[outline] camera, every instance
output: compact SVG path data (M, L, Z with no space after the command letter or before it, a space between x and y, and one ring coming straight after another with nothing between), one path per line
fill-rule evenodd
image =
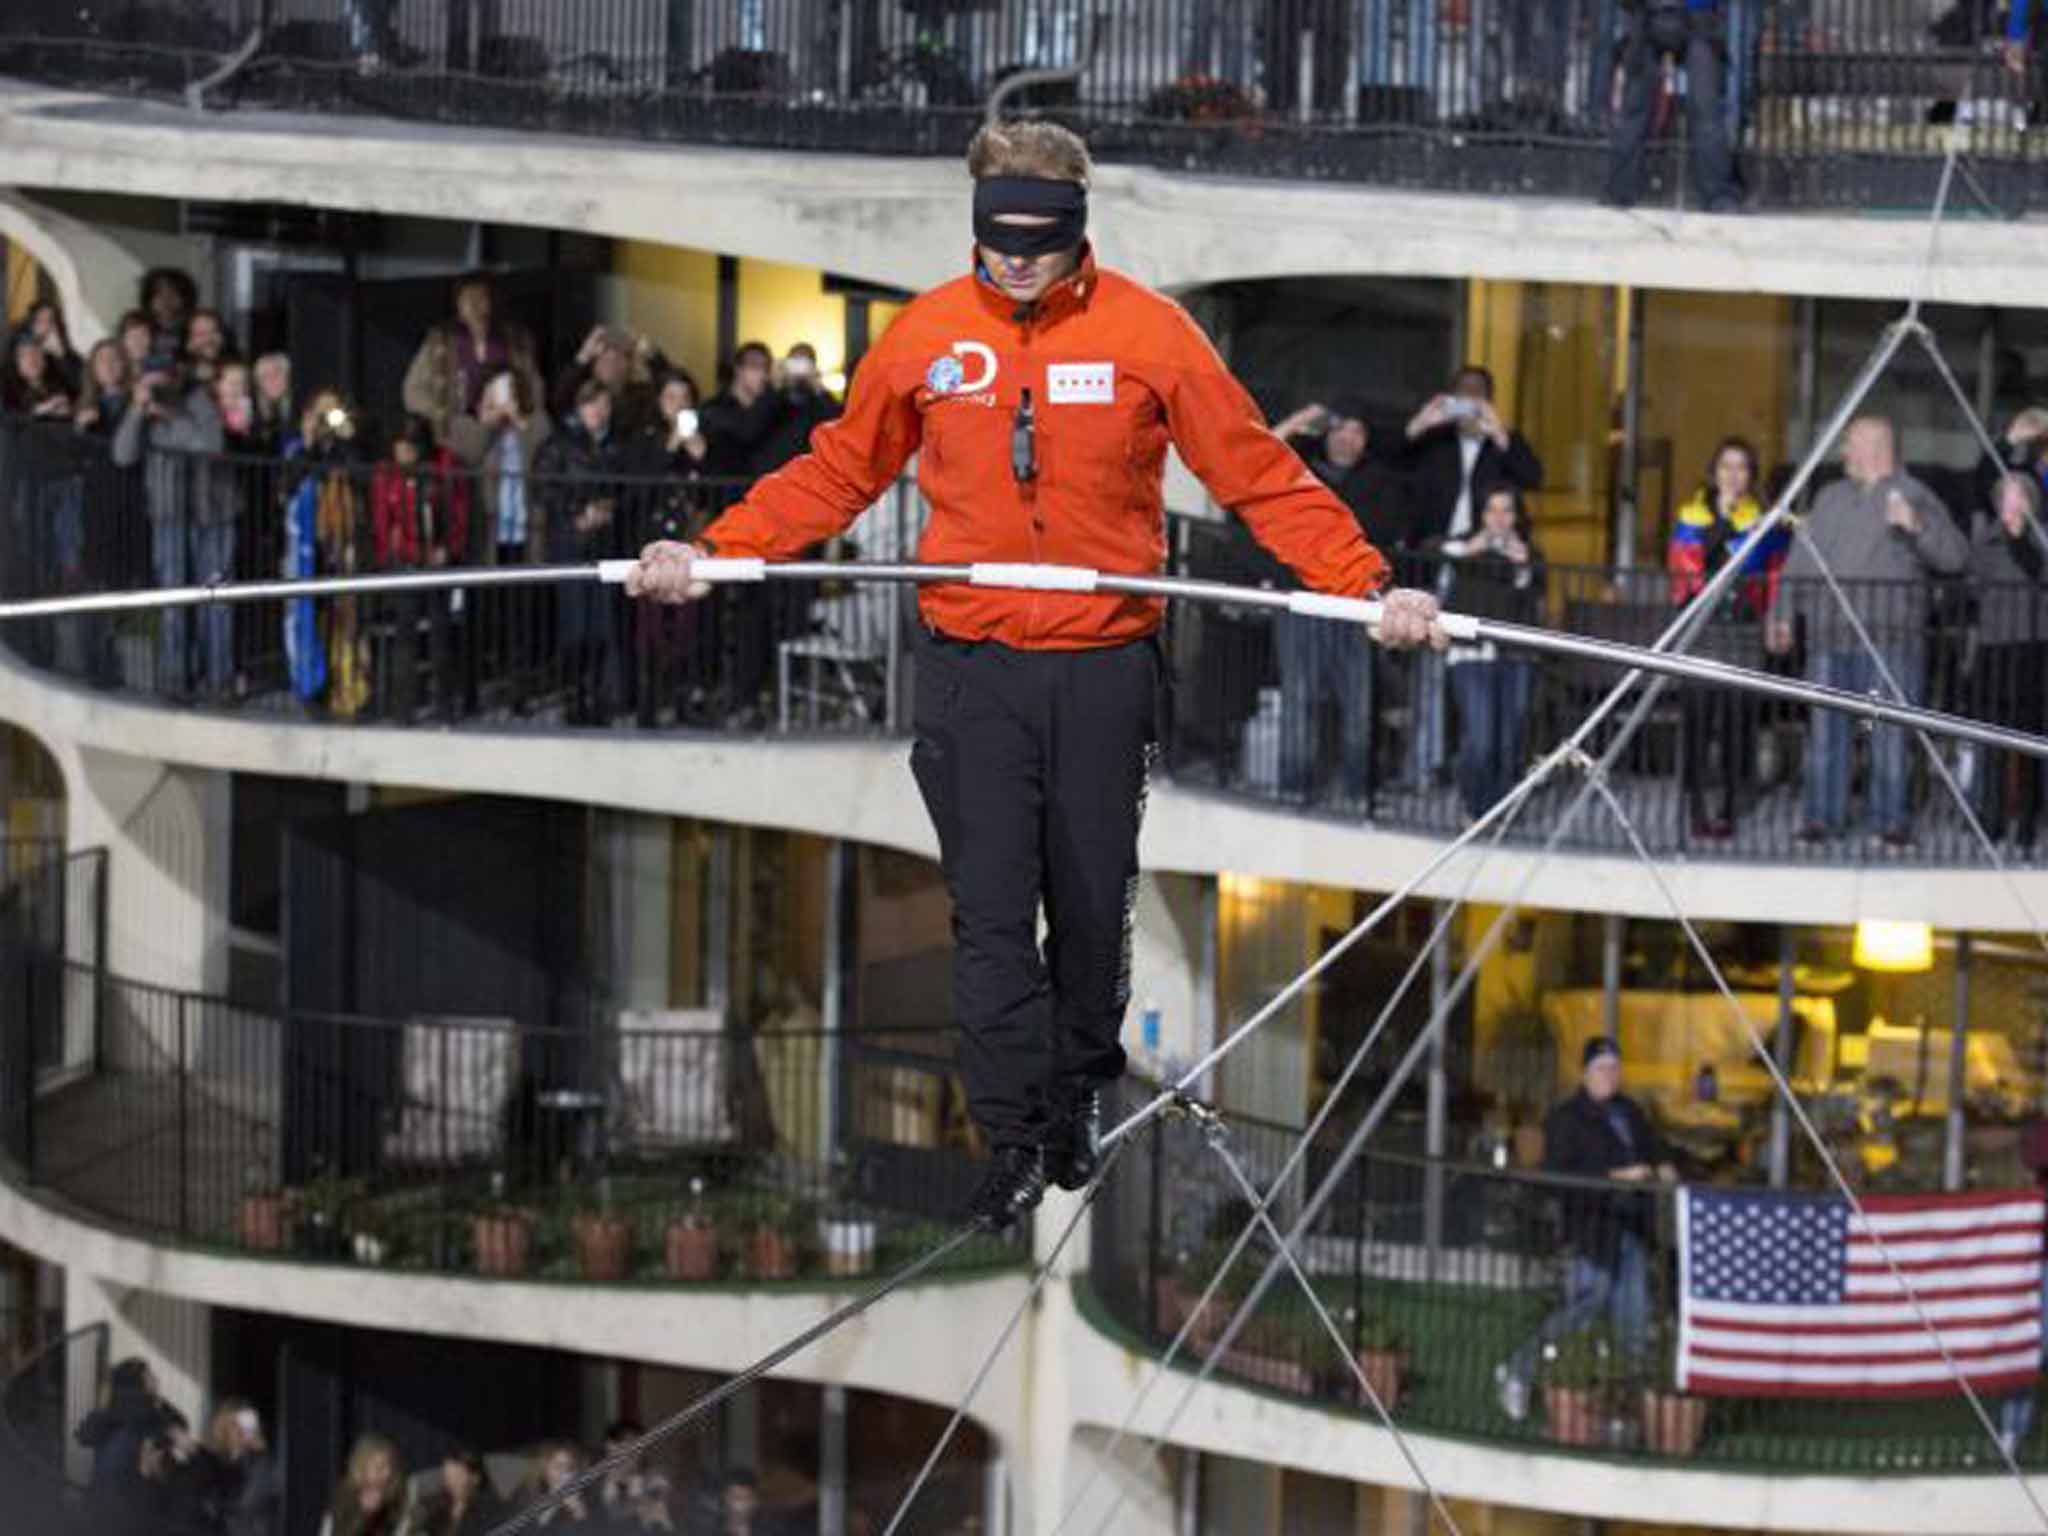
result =
M185 395L185 382L179 360L175 355L154 352L143 362L142 371L145 376L153 376L149 388L149 396L152 404L161 409L168 410L177 406Z
M1446 402L1443 415L1449 420L1461 421L1473 418L1479 413L1479 402L1460 396L1451 396Z
M679 435L685 439L697 435L700 424L699 414L695 409L686 407L676 413L676 428Z

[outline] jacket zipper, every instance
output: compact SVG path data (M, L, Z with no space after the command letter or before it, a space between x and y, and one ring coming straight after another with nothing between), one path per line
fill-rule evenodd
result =
M1031 479L1015 481L1027 520L1032 564L1041 563L1043 559L1041 541L1044 526L1037 498L1038 484L1043 475L1043 454L1036 450L1043 442L1043 434L1035 434L1034 458L1038 466L1038 475ZM1038 303L1021 307L1017 318L1020 324L1020 350L1025 363L1021 371L1026 381L1031 378L1029 362L1033 334L1038 316ZM1026 636L1035 640L1040 634L1039 621L1040 593L1032 592L1029 597L1025 625ZM1019 388L1028 392L1031 384L1025 383Z

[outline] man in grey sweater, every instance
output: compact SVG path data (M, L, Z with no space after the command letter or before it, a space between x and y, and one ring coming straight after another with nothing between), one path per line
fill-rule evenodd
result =
M230 470L216 460L224 445L224 425L218 408L204 384L185 385L171 374L151 372L139 380L113 439L112 458L122 468L145 462L145 508L151 527L152 574L159 587L174 587L231 575L234 556L235 500ZM180 696L191 689L184 609L168 608L159 614L157 689ZM232 670L232 620L226 605L214 604L201 611L206 686L217 696L225 692Z
M1962 573L1968 561L1969 543L1939 500L1924 484L1899 469L1893 425L1881 417L1860 417L1850 424L1842 440L1846 478L1820 492L1785 565L1767 631L1768 648L1782 655L1793 645L1795 617L1806 619L1807 675L1811 681L1858 693L1885 692L1883 674L1822 579L1822 562L1838 578L1889 672L1909 701L1920 702L1924 683L1924 641L1930 576ZM1851 722L1838 711L1815 709L1812 714L1804 779L1800 840L1814 842L1841 834L1847 825L1851 762ZM1874 730L1868 810L1888 846L1905 847L1912 841L1909 765L1904 730L1880 726Z

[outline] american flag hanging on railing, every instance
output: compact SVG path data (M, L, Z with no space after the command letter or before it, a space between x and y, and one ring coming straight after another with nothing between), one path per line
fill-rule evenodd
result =
M1936 1395L1957 1390L1952 1373L1919 1313L1932 1320L1957 1367L1977 1391L2002 1392L2031 1384L2040 1374L2044 1197L2039 1190L1863 1198L1868 1230L1840 1197L1688 1187L1679 1194L1680 1331L1676 1369L1680 1390L1707 1395L1847 1397ZM1879 1253L1879 1237L1918 1297L1917 1310Z

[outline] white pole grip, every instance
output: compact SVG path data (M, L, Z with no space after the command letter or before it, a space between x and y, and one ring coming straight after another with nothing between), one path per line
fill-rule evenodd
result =
M766 560L754 557L702 557L691 560L690 569L692 579L710 583L759 582L766 580ZM641 565L637 559L611 559L598 562L599 581L608 584L623 584L629 573Z
M1381 601L1303 591L1288 593L1288 610L1295 614L1361 624L1372 630L1378 627L1383 611ZM1438 623L1453 641L1473 642L1480 639L1479 621L1468 615L1439 611Z
M970 584L1032 590L1091 592L1096 590L1099 574L1095 569L1043 564L977 562L970 566Z

